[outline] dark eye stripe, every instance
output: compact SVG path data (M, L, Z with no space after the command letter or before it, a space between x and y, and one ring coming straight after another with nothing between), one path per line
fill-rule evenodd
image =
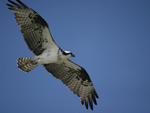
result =
M68 55L70 53L67 53L63 51L63 55Z

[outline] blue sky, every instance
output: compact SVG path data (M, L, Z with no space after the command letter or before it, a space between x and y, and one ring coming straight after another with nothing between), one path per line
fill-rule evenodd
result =
M98 105L94 106L94 110L86 110L85 106L82 106L79 98L70 91L61 81L56 79L41 66L39 66L30 72L29 73L25 73L18 69L16 63L16 59L20 57L29 57L34 55L28 48L23 39L20 29L17 25L14 18L13 12L9 10L6 5L7 1L5 0L1 0L0 7L1 20L0 23L0 32L1 42L0 46L1 50L0 59L1 57L0 72L0 113L61 113L59 112L68 113L125 113L150 113L150 0L72 0L22 0L25 4L40 14L47 22L49 24L50 30L55 41L62 49L71 51L77 57L69 59L85 68L89 74L92 81L99 96L97 101Z

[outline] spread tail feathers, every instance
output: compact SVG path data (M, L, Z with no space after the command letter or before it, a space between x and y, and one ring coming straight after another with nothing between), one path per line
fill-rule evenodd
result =
M17 63L18 69L19 67L22 71L27 72L31 71L33 69L37 66L39 65L37 61L37 58L35 57L29 57L27 58L19 58L17 59Z

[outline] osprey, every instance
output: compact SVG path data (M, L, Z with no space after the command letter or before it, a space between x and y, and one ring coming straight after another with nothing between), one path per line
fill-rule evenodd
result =
M52 37L47 23L46 22L40 15L33 10L31 9L19 0L15 0L20 4L18 4L10 0L8 0L9 2L13 4L14 5L6 4L10 7L8 8L13 11L15 16L16 21L20 27L22 33L25 41L27 44L29 48L36 56L32 57L24 58L18 58L17 61L18 68L25 72L29 72L30 71L40 64L44 66L46 70L52 74L56 78L61 80L69 89L80 98L82 105L85 104L85 105L88 110L88 103L93 111L93 101L97 106L96 98L99 98L98 95L88 74L83 67L80 66L74 63L67 58L74 57L75 57L71 52L62 50L59 46L57 46Z

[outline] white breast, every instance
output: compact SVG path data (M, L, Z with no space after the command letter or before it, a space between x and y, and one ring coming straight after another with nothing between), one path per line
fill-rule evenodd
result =
M38 62L39 64L43 64L54 63L58 61L57 55L58 49L57 48L53 48L51 49L46 49L42 54L38 56L39 58Z

